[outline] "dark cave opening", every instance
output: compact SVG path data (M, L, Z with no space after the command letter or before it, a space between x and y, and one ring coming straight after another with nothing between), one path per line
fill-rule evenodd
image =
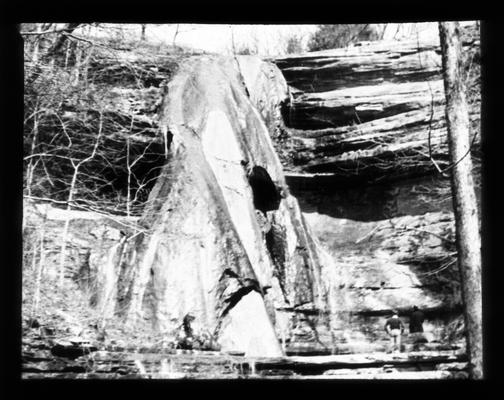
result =
M277 187L271 178L266 169L260 166L254 166L249 173L248 178L250 184L253 192L253 197L254 207L264 213L278 209L281 201L281 195Z
M282 197L282 195L279 189L272 180L266 169L260 166L254 166L249 173L248 178L252 189L254 206L258 212L257 220L263 220L259 223L263 229L265 244L274 266L274 274L278 280L284 297L288 304L287 294L285 288L285 272L286 252L287 244L285 228L275 222L275 213L267 214L269 212L278 210Z

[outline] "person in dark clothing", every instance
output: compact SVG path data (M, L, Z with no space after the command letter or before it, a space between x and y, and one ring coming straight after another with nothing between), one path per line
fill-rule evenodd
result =
M424 318L424 314L419 310L417 306L414 306L409 321L409 332L412 333L424 332L423 327Z
M195 319L195 318L191 313L187 313L183 320L183 326L184 332L186 337L193 337L193 329L191 325L192 321L196 320Z
M386 331L389 335L391 339L392 350L396 350L400 352L401 350L401 335L404 331L404 326L403 322L399 318L397 312L394 312L392 316L386 321L385 326Z
M189 349L189 350L193 349L194 341L194 335L193 328L191 325L195 318L191 313L187 313L183 319L182 327L183 329L184 335L178 339L177 348L185 349Z
M419 310L417 306L414 306L411 315L410 313L409 326L409 336L413 344L413 350L420 350L421 344L429 342L424 333L423 323L424 321L424 314Z

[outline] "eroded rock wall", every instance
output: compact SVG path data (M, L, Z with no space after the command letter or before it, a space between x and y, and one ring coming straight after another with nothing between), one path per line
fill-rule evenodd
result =
M282 161L288 173L305 174L324 174L332 176L334 185L371 184L429 174L435 171L430 155L443 167L447 164L447 139L444 112L444 93L441 72L440 48L437 40L411 40L366 42L350 47L291 56L274 61L283 73L292 91L293 99L285 118L288 129L281 146L287 145L292 150L284 155ZM479 34L474 33L471 40L464 42L464 62L467 67L467 76L476 69L479 62ZM480 97L469 96L471 120L475 134L475 143L479 143ZM471 93L478 90L478 79L466 78L468 89Z
M423 308L427 315L426 329L436 341L448 335L445 328L460 317L460 297L453 239L453 220L449 180L437 172L431 156L441 169L447 166L448 154L439 43L435 40L410 40L363 42L351 47L290 56L275 61L288 82L291 97L283 114L282 135L272 135L286 173L287 182L297 199L314 235L329 252L335 266L332 300L337 299L330 322L330 332L323 329L326 318L322 315L310 317L318 327L321 345L331 341L338 344L360 341L369 344L387 340L382 326L391 309L398 309L406 323L413 304ZM478 75L472 67L479 63L478 32L471 32L464 46L471 119L474 136L472 154L478 158L480 106ZM478 167L474 172L478 183Z
M166 161L141 218L125 219L126 224L101 216L85 217L72 211L67 265L72 276L86 273L97 289L92 305L106 318L119 317L132 327L143 325L168 337L175 336L189 315L194 331L211 334L224 351L237 351L253 356L277 356L283 353L278 341L316 345L328 352L345 342L386 340L382 327L385 313L395 307L404 314L413 303L434 314L430 328L440 338L443 322L458 305L458 289L453 286L455 268L442 267L454 257L450 242L454 230L448 197L434 205L436 182L396 180L433 167L428 159L417 165L416 160L431 132L435 156L445 152L444 131L438 65L434 62L421 63L421 57L439 58L435 45L416 46L407 42L390 51L380 45L276 61L292 86L288 86L277 66L250 56L225 57L205 56L188 59L167 86L159 113L159 143L166 144ZM65 217L59 216L48 224L60 233ZM414 187L424 191L424 204L413 193ZM48 246L57 255L57 239ZM360 185L375 182L375 189Z
M274 327L276 322L276 309L283 307L324 307L320 260L297 203L290 194L264 120L255 103L263 99L269 100L260 110L274 120L279 106L274 96L283 97L276 87L285 88L285 83L265 85L254 84L253 101L246 89L242 70L248 75L249 83L254 71L277 71L263 82L271 82L281 77L275 67L252 58L239 61L240 69L235 58L209 57L196 58L184 64L169 85L160 118L161 129L170 141L170 149L166 164L149 198L149 203L139 224L146 230L127 243L117 279L119 286L117 295L108 301L116 301L130 323L152 317L156 330L169 333L176 329L187 314L194 316L194 329L207 331L219 338L223 349L273 356L282 354Z

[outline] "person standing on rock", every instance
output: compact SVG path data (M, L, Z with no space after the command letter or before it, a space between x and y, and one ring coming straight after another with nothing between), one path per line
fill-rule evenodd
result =
M394 311L393 316L386 320L385 326L385 330L389 335L391 339L392 350L395 351L396 349L399 353L401 350L401 335L404 331L404 326L403 322L399 318L398 313Z
M413 342L414 343L413 350L419 350L418 344L428 342L424 335L423 323L424 321L424 316L423 312L419 310L417 306L414 306L411 315L410 313L409 326L409 335Z
M409 332L412 333L422 333L425 331L423 330L424 314L418 309L419 308L415 305L412 312L410 316L409 325Z
M183 336L179 337L178 340L177 348L192 350L194 343L194 334L192 326L192 322L196 319L191 313L187 313L183 319L182 325L183 331Z

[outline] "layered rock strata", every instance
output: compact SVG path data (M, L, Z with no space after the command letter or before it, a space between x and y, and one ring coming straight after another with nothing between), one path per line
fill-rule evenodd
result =
M414 40L366 42L351 47L317 52L275 60L292 89L293 99L285 114L286 136L279 147L288 143L289 152L278 150L288 174L321 174L330 175L334 184L364 183L368 184L401 178L424 175L433 172L435 168L429 157L433 157L442 168L448 163L445 119L444 114L444 89L442 83L440 49L438 43L433 41L420 41ZM464 49L471 65L477 64L479 39L465 43ZM475 100L471 106L471 117L475 133L479 132L480 102ZM475 143L479 142L479 135L475 135Z
M453 245L453 225L449 180L438 173L432 159L443 169L448 165L448 154L439 42L412 40L364 42L351 47L291 56L274 61L286 78L291 95L283 110L283 121L277 134L272 136L286 173L286 178L318 240L328 249L336 265L338 287L337 294L339 315L332 317L331 331L324 328L324 316L312 315L313 324L319 327L319 344L332 343L341 348L346 343L387 343L382 324L392 309L397 309L407 323L410 308L415 304L424 309L428 318L426 326L430 339L443 341L453 334L453 326L460 326L460 293L457 285L458 273ZM471 118L474 138L472 154L477 156L479 151L480 100L478 90L479 36L473 32L464 43Z

